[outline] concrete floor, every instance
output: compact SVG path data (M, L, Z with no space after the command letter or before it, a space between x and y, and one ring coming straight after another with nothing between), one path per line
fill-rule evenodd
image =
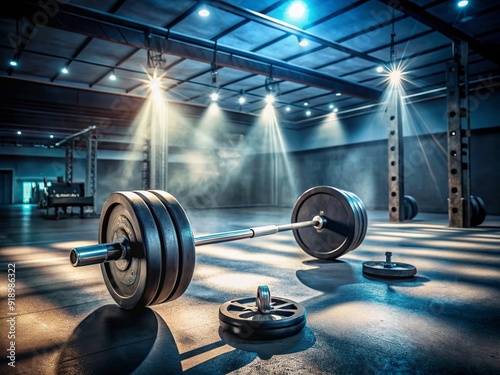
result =
M73 269L68 261L68 249L96 242L98 218L64 217L57 221L43 219L44 211L22 205L2 207L0 217L0 266L1 270L0 339L2 354L0 373L53 374L319 374L500 374L500 217L488 217L481 227L470 229L450 229L445 215L419 214L412 222L389 224L387 212L369 212L369 228L365 240L359 248L332 262L314 260L299 248L290 232L236 242L198 247L195 275L185 294L175 301L150 308L138 315L119 309L106 291L98 265ZM297 336L268 342L250 342L235 338L219 330L218 308L221 304L234 298L254 296L258 285L268 285L272 294L302 303L307 310L307 326ZM290 209L251 208L187 211L196 235L261 225L288 223ZM386 250L394 253L394 261L410 263L418 268L417 276L410 280L390 280L367 278L361 273L362 261L383 260ZM8 315L7 287L9 264L15 264L15 315ZM9 367L6 354L11 341L15 341L15 368ZM7 337L12 326L15 340Z

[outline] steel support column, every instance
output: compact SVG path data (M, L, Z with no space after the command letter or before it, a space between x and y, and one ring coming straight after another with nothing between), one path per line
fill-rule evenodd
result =
M93 196L93 208L95 209L96 202L97 182L97 145L98 147L97 135L92 131L87 133L86 146L87 146L86 165L86 184L85 182L86 189L85 196Z
M447 82L448 154L448 184L449 194L448 205L449 227L471 227L471 211L470 198L471 194L470 183L470 154L469 150L470 128L468 82L468 44L464 42L453 42L453 60L447 64L446 76Z
M386 112L388 127L388 159L389 213L391 222L400 222L404 221L404 181L403 158L403 138L402 129L401 100L400 93L397 87L393 87L388 103Z
M146 140L143 146L143 150L142 171L142 189L145 190L150 190L151 188L150 175L151 175L150 168L150 156L151 150L149 140Z
M74 159L74 154L75 144L74 139L72 139L66 144L65 155L65 182L70 183L74 182L73 181Z

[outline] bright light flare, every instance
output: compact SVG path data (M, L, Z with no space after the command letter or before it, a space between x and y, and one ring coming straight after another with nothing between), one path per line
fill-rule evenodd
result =
M160 75L158 73L156 68L155 67L153 74L146 72L147 78L148 79L140 79L141 82L147 85L149 91L155 94L161 94L161 93L164 88L162 79L166 75L166 71ZM109 78L112 80L111 76ZM114 76L113 72L112 76ZM116 80L116 75L115 78Z
M274 95L270 94L268 94L265 99L266 103L270 104L274 103L275 99Z
M402 72L399 70L397 69L389 72L389 77L391 84L395 85L399 85L401 82L402 76Z
M288 9L288 13L291 17L295 18L299 18L303 16L304 16L306 9L305 4L301 1L296 1L292 3Z
M211 100L214 102L216 102L219 98L219 96L217 92L212 92L210 96Z
M398 87L402 86L404 81L411 83L406 76L408 72L406 71L404 63L399 63L394 65L386 68L382 74L385 78L385 81L389 84L394 87Z

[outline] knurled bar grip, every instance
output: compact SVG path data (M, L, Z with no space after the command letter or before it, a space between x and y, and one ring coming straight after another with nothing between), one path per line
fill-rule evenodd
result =
M194 238L195 246L201 246L211 244L228 242L243 239L264 236L286 231L309 227L315 227L320 230L324 225L326 221L325 217L315 216L313 220L279 225L269 225L246 229L223 232L214 234L210 234ZM127 247L126 240L122 240L114 243L100 244L87 246L77 247L71 250L70 255L70 261L73 267L77 267L107 262L125 257Z

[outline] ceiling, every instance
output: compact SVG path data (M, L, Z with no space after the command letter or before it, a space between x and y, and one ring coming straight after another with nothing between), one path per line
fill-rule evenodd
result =
M264 98L270 90L277 95L275 105L285 122L297 124L329 113L336 108L339 114L379 102L387 85L387 70L395 63L405 67L405 90L408 95L422 95L442 90L446 86L445 67L452 57L452 40L467 41L469 48L469 81L474 82L484 80L497 80L500 64L497 52L500 48L500 1L470 0L468 6L459 9L455 1L405 0L302 0L308 5L304 17L296 19L290 16L289 10L292 0L176 0L70 0L15 0L0 16L0 75L15 80L46 82L57 85L142 96L148 92L146 83L156 67L157 74L162 76L163 87L169 100L205 106L211 102L210 95L216 89L219 94L218 104L227 110L258 114L265 105ZM13 132L12 123L7 124L0 119L0 132ZM209 11L209 16L201 17L198 12L202 7ZM299 46L301 37L308 40L308 46ZM8 62L15 58L19 64L13 68ZM238 100L242 93L247 98L243 105ZM377 72L378 65L384 67L384 72ZM108 79L113 72L117 80ZM65 75L61 70L65 67L69 70Z

